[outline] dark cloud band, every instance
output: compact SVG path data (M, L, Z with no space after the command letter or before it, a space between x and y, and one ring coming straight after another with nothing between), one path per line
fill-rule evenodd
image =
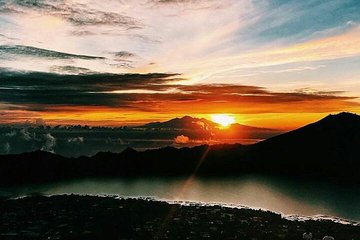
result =
M39 111L48 110L57 106L97 106L115 108L131 108L146 111L169 111L180 108L185 103L201 105L205 109L210 103L219 106L252 106L256 108L263 105L272 106L303 103L316 102L334 104L334 102L344 105L353 105L352 97L341 96L342 92L314 92L308 93L299 91L287 92L271 92L264 88L253 86L227 84L181 85L177 82L182 78L177 74L158 73L148 74L91 74L63 75L51 73L27 72L15 72L4 70L0 73L0 103L21 106L28 110Z

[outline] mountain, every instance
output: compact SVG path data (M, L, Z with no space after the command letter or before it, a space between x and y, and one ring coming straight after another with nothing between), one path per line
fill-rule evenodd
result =
M234 124L225 129L221 129L219 125L203 118L195 118L188 116L180 118L175 118L168 121L149 123L141 126L103 127L95 127L75 125L76 126L49 126L37 124L18 125L14 126L6 125L0 125L0 154L18 154L24 152L29 152L41 149L54 152L67 157L91 156L102 151L121 152L128 147L130 147L140 150L159 148L170 145L177 146L186 146L188 147L206 143L237 143L250 144L282 133L276 130L252 127L238 124Z
M360 163L358 152L360 145L360 116L348 113L342 113L335 115L330 115L321 120L298 129L266 140L252 145L228 144L213 145L211 146L205 145L189 148L180 148L168 147L140 152L130 148L120 153L101 152L91 157L65 158L58 155L40 151L15 155L0 155L0 185L6 185L20 183L55 181L61 180L88 177L149 176L169 176L184 175L188 176L193 174L211 176L224 176L246 174L270 174L295 177L312 178L324 178L339 181L347 181L359 183Z
M213 122L203 118L194 118L189 116L185 116L181 118L176 118L163 122L153 122L140 126L135 127L134 129L144 129L147 133L160 134L164 137L162 138L173 139L178 136L183 135L188 137L192 140L209 140L215 138L215 132L219 125Z
M283 133L281 131L274 129L261 128L239 124L238 123L232 124L228 128L223 128L218 124L214 122L208 120L204 118L194 118L189 116L185 116L181 118L175 118L168 121L162 122L154 122L139 126L137 128L151 129L155 129L163 131L168 131L168 135L174 135L175 138L178 135L185 135L193 139L215 139L219 140L226 139L236 139L240 140L249 139L253 139L253 142L271 137Z
M324 118L319 121L281 135L273 137L258 143L250 147L246 157L252 159L267 172L270 167L275 172L303 175L303 174L314 175L328 175L326 176L346 175L353 178L360 173L359 169L360 163L358 156L358 152L360 148L360 116L355 114L345 112L335 115L330 115Z
M335 115L330 115L316 122L281 135L270 138L257 144L258 146L269 145L282 145L286 142L287 147L309 147L323 145L332 148L346 148L351 146L360 144L360 116L352 113L343 112Z
M204 118L194 118L189 116L185 116L181 118L176 118L163 122L152 122L138 127L141 128L149 128L168 129L201 129L205 130L212 131L215 129L220 127L220 125Z

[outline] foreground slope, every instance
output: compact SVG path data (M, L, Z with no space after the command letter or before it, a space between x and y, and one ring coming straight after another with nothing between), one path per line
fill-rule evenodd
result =
M313 234L315 239L320 239L326 235L332 235L338 240L358 239L360 235L360 226L344 225L329 221L290 221L283 218L278 214L258 210L230 208L221 206L208 206L171 204L164 202L136 199L116 199L108 197L102 197L67 195L69 196L31 197L10 200L0 199L0 236L2 240L53 239L75 240L112 239L211 239L276 240L291 240L302 239L302 235L308 228Z
M262 168L265 172L279 172L292 175L295 174L302 175L307 174L315 176L341 176L355 179L360 172L360 161L359 157L360 141L360 116L352 113L341 113L336 115L330 115L317 122L308 125L298 129L266 140L252 146L250 150L247 154L247 158L251 158L256 163L258 168Z

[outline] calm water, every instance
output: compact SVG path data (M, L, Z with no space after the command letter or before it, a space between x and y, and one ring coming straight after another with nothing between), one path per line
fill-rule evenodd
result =
M60 183L47 185L35 186L30 186L14 189L0 189L0 195L4 195L21 196L33 193L41 193L46 195L75 193L76 194L107 194L132 197L153 197L157 199L174 200L184 200L209 203L222 203L248 206L254 208L261 208L283 213L287 215L302 215L306 216L317 215L321 215L334 216L353 220L360 221L360 188L355 186L334 185L322 182L303 182L291 181L279 178L263 177L241 177L243 178L211 179L195 179L191 180L183 179L125 179L87 180Z

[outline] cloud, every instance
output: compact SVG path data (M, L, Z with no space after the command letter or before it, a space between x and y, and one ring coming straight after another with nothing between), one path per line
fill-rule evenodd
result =
M117 51L119 52L115 52L113 53L115 57L121 58L123 59L135 57L136 55L133 53L125 51Z
M5 0L0 5L0 12L11 13L30 13L33 11L44 14L48 14L54 16L62 18L76 26L99 25L116 25L128 28L136 28L140 27L140 23L133 18L113 11L104 11L94 8L89 4L74 3L70 1L62 0L58 1L44 0L28 0L24 1L20 0Z
M58 59L80 59L85 60L106 59L103 57L92 56L84 55L80 55L68 53L39 48L30 46L18 45L0 45L0 54L4 55L6 54L10 55L25 56L36 57Z
M30 141L32 138L30 134L26 128L22 128L19 132L20 136L26 141Z
M16 132L14 129L13 131L6 133L4 133L4 136L7 137L12 137L16 136Z
M0 4L0 12L2 16L0 20L1 29L6 35L0 35L0 56L1 60L0 66L25 70L52 71L55 66L71 66L79 68L87 68L94 72L102 71L113 72L120 72L122 68L131 68L133 63L119 62L120 59L103 53L116 50L119 45L125 47L129 46L126 39L137 39L143 41L151 39L138 31L144 26L137 18L139 16L131 17L126 15L126 4L114 1L99 5L97 1L89 1L85 3L81 1L59 0L55 1L49 0L26 1L10 0L2 0ZM67 68L63 73L69 73ZM59 67L56 72L63 70Z
M122 145L126 143L125 142L122 138L116 138L108 137L105 139L105 143L108 144Z
M45 140L45 142L41 149L42 151L53 152L54 152L54 148L56 144L56 140L55 137L54 137L49 133L45 134L43 136Z
M9 37L3 34L0 34L0 39L11 40L19 40L16 38Z
M169 5L172 7L179 8L182 10L197 10L212 9L216 9L221 8L228 5L232 1L222 0L224 1L208 0L158 0L153 0L149 2L151 2L158 6L164 6Z
M38 126L42 126L46 125L46 123L44 119L40 118L36 118L35 121L35 125Z
M119 51L115 52L110 52L113 56L113 60L118 63L113 64L111 65L116 66L128 68L132 68L135 61L140 60L140 59L136 54L126 51Z
M67 141L69 143L71 143L80 144L84 142L84 137L77 137L73 138L69 138Z
M323 67L309 65L322 61L337 61L342 59L360 56L360 25L349 28L345 31L331 36L327 36L322 38L312 39L300 43L290 44L283 46L273 46L253 51L241 51L240 54L232 54L222 57L194 60L196 61L187 61L188 65L195 69L207 69L207 71L192 74L192 79L197 82L206 80L218 75L226 77L230 73L243 70L252 70L251 76L255 75L259 73L264 73L268 74L275 73L287 73L312 70L316 70ZM289 69L273 71L260 71L258 69L298 63L306 64L307 66L296 69Z
M0 74L1 78L0 87L3 89L15 89L17 85L20 88L36 90L40 90L44 88L47 90L62 90L60 89L96 92L100 92L116 90L145 88L149 89L153 88L157 89L168 88L162 84L167 84L178 81L183 79L176 73L160 73L138 74L123 74L101 73L82 74L78 75L74 74L65 75L53 73L39 72L14 71L0 68Z
M2 151L0 151L6 154L10 152L11 148L10 144L7 142L5 142L2 146Z
M149 89L153 88L159 90L168 88L164 84L173 81L178 80L178 74L165 74L161 73L145 74L100 74L78 75L64 75L45 73L27 72L10 72L6 71L1 73L0 93L0 102L25 104L34 109L38 108L41 109L43 105L72 105L76 106L83 105L124 107L136 100L136 96L128 94L113 94L108 92L116 90L121 90L136 89L140 88Z
M182 135L177 136L174 140L174 143L177 144L185 144L189 143L190 140L189 137Z
M0 102L10 106L14 105L21 106L21 109L33 112L52 112L73 111L84 112L93 110L97 112L106 111L111 112L129 110L141 112L154 112L165 113L182 112L186 109L191 112L206 113L210 112L223 111L235 113L256 113L289 111L293 112L310 111L336 111L358 105L353 97L341 91L312 89L308 91L296 89L286 92L273 91L257 86L233 84L201 84L185 85L179 84L179 75L167 73L137 74L92 74L66 75L32 72L16 72L2 71L1 76L2 80L0 84Z
M354 97L359 96L358 78L359 72L357 67L360 51L359 37L360 7L356 0L314 1L298 1L170 0L107 1L104 5L94 0L0 0L0 29L0 67L8 69L19 69L25 72L6 71L0 70L0 122L22 121L26 119L44 118L47 122L75 120L105 122L139 119L149 115L174 114L199 114L224 111L235 113L323 112L355 109L359 101ZM313 90L298 90L305 87Z
M321 53L316 45L303 52L300 45L341 35L356 28L359 17L358 13L360 5L351 0L346 3L338 0L328 3L309 1L243 1L229 0L219 1L169 0L109 1L104 5L92 0L82 1L59 0L25 1L5 0L0 8L5 12L4 27L7 36L11 34L20 39L16 45L29 46L39 46L43 49L50 49L65 53L81 53L86 56L101 56L106 52L116 52L121 45L120 57L106 55L106 60L65 63L64 65L89 69L93 72L101 71L114 72L130 71L135 72L181 72L195 81L210 79L216 75L224 75L216 80L224 82L228 79L226 75L237 70L249 69L258 73L257 68L269 66L279 66L283 64L305 62L307 67L282 71L289 74L313 69L312 61L332 60L336 61L345 57L359 56L357 44L352 50L353 41L357 36L345 38L336 42L341 46L330 47ZM21 59L16 62L7 60L2 63L4 67L11 67L21 69L45 71L62 64L41 59L37 62ZM125 58L125 53L140 55L143 59ZM293 47L298 47L297 52L283 53ZM75 73L77 72L64 69L64 73ZM239 73L237 80L246 76ZM260 72L271 76L272 72ZM195 18L193 10L197 10ZM151 61L158 64L150 65ZM283 72L279 69L276 73Z
M50 70L52 73L67 74L87 74L94 73L94 72L87 68L66 65L64 66L54 66L50 68Z

